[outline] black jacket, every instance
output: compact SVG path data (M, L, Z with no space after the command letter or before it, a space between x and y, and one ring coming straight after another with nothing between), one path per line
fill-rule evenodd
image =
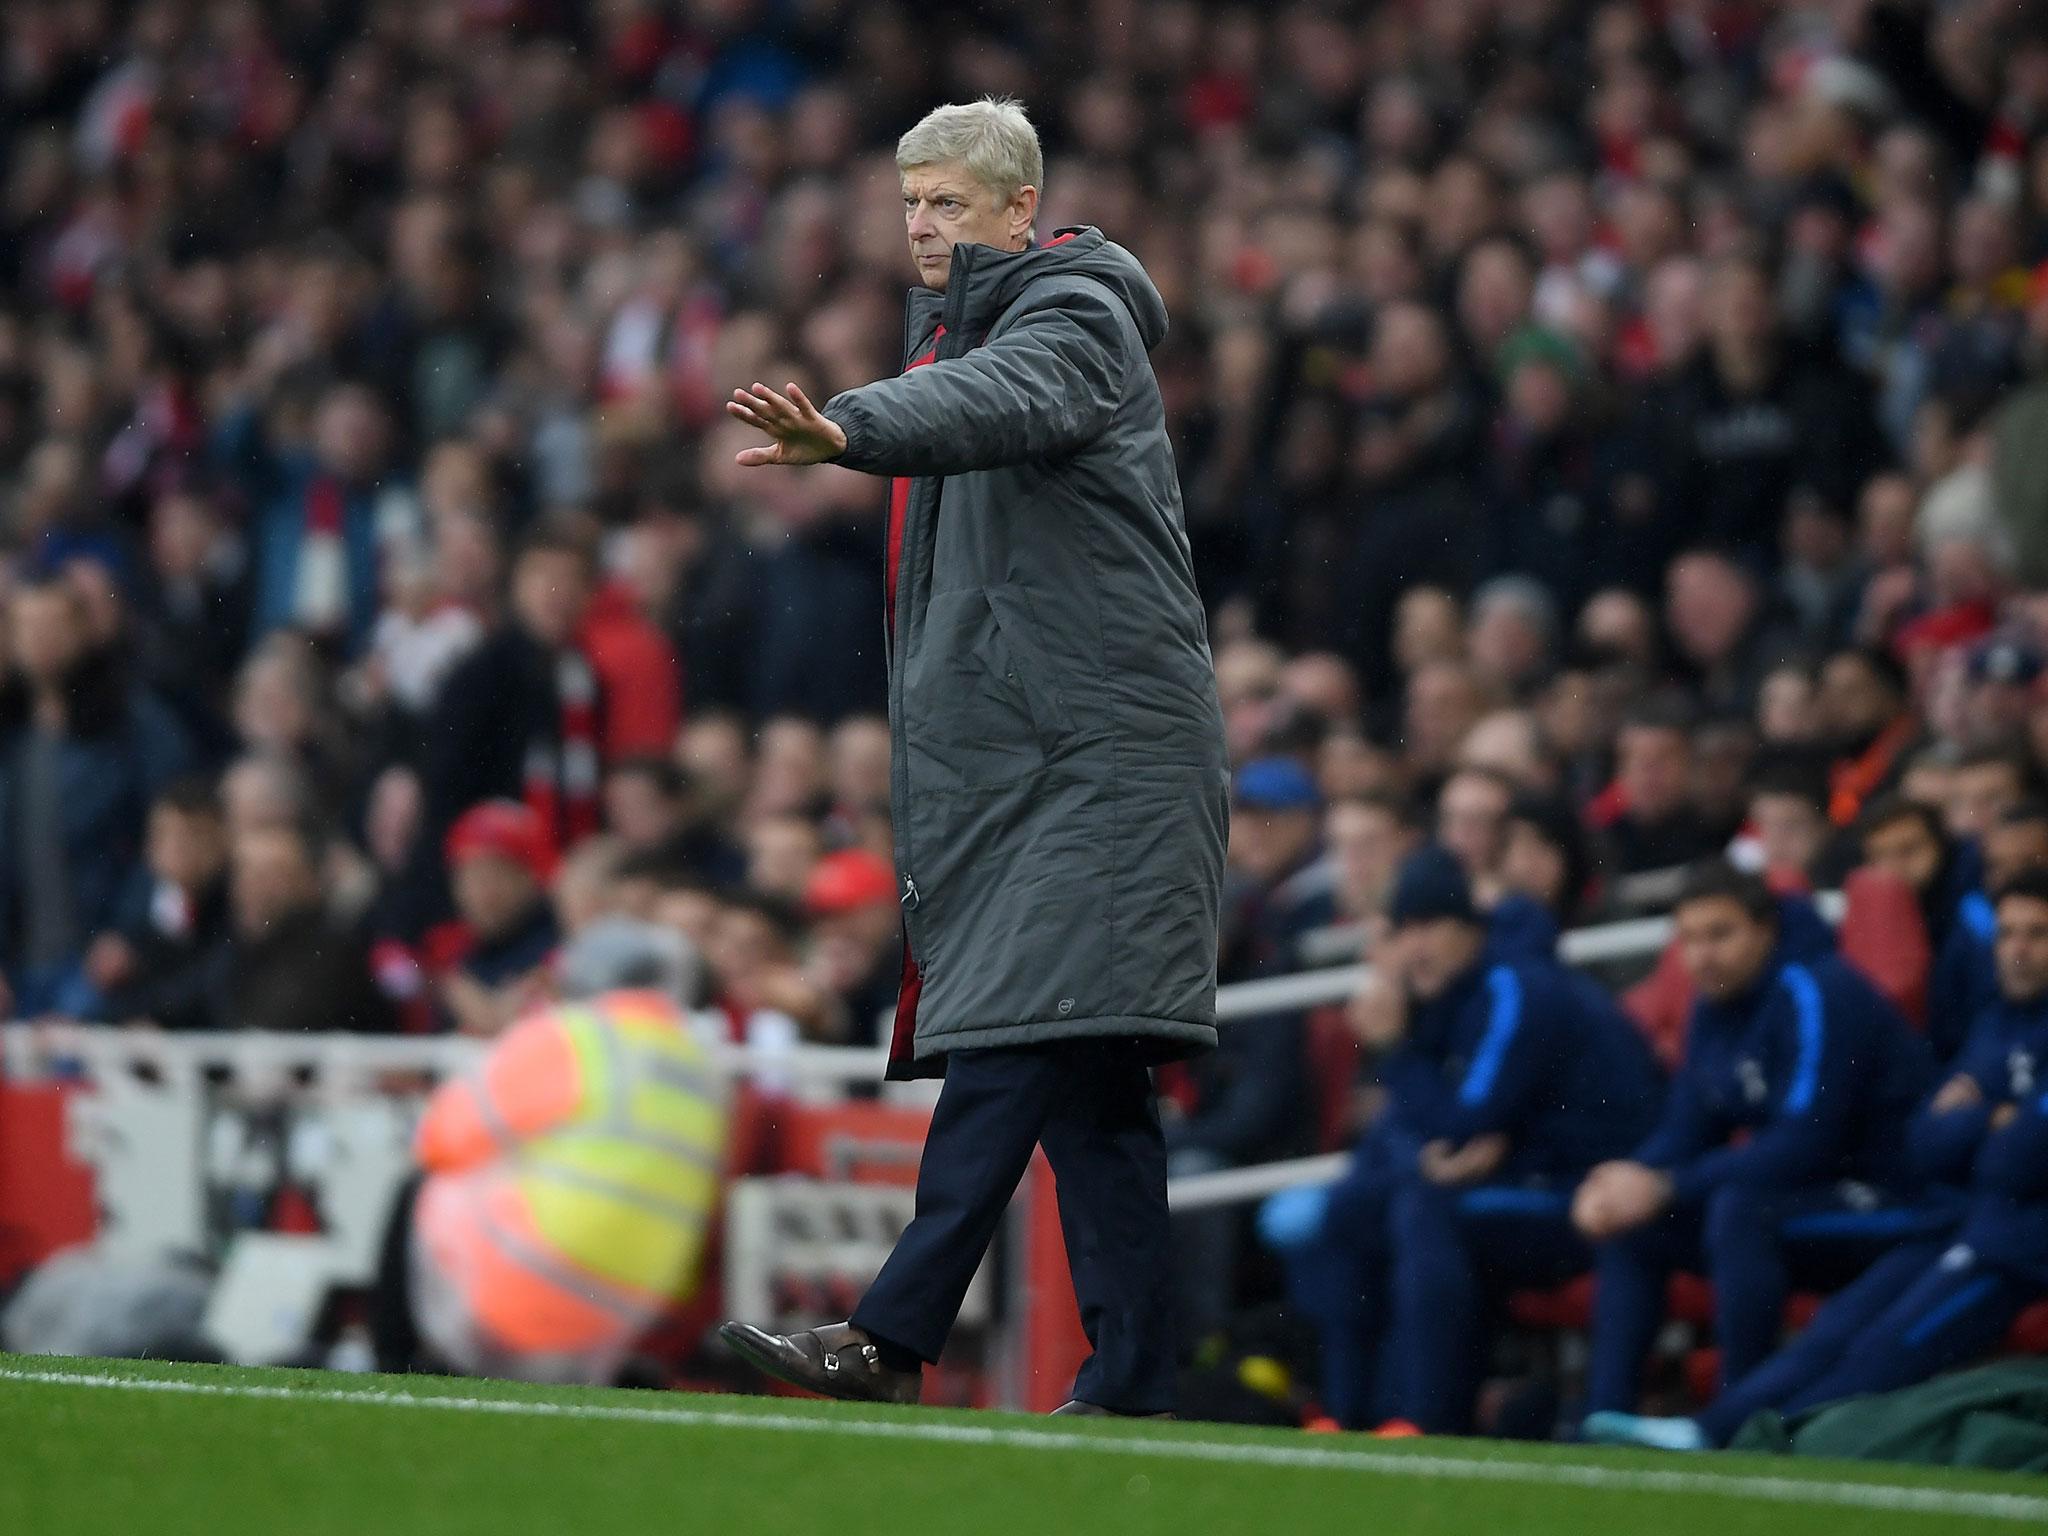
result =
M362 939L331 920L323 910L313 909L279 921L260 936L235 934L219 946L210 964L205 1026L213 1029L282 1032L391 1032L398 1026L394 1009L376 982Z

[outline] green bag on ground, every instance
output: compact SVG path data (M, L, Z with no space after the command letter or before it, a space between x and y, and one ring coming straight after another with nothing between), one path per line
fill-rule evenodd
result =
M2048 1473L2048 1359L2008 1360L1888 1393L1850 1399L1788 1419L1772 1409L1757 1413L1742 1427L1731 1449L1757 1452Z

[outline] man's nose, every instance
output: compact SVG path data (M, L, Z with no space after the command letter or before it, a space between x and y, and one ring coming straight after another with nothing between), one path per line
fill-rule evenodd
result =
M933 224L924 205L917 204L912 207L908 217L907 226L910 237L916 239L930 235L933 231Z

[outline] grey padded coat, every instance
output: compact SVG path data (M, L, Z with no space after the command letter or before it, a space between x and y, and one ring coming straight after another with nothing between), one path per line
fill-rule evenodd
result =
M1090 228L1020 252L956 245L946 292L913 289L907 305L904 374L834 396L824 410L848 436L840 464L898 478L889 631L893 822L908 946L889 1075L937 1075L948 1051L1100 1037L1138 1038L1162 1061L1215 1045L1215 973L1229 784L1221 717L1160 392L1147 354L1166 334L1165 305L1136 259Z

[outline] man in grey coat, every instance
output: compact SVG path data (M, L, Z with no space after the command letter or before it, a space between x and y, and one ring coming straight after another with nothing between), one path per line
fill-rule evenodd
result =
M744 465L838 464L893 478L886 581L895 843L907 945L889 1075L945 1075L920 1171L916 1217L849 1322L786 1336L728 1323L725 1338L764 1371L836 1397L913 1402L1036 1144L1051 1160L1083 1326L1093 1348L1065 1412L1168 1413L1174 1362L1164 1150L1148 1067L1211 1048L1228 783L1221 718L1160 395L1148 357L1167 329L1163 302L1135 258L1091 228L1033 238L1043 164L1035 132L1015 102L991 100L936 109L898 144L909 247L923 286L909 295L902 375L837 395L820 411L797 386L738 390L728 410L772 439L738 455Z

